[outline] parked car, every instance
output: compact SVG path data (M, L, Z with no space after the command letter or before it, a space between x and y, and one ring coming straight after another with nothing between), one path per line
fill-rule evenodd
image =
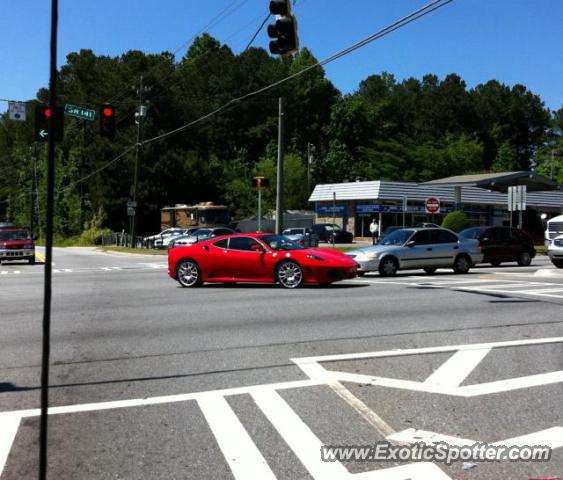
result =
M548 255L553 264L558 268L563 268L563 235L560 235L551 241L548 250Z
M351 243L353 240L353 235L349 232L344 231L341 227L335 224L323 223L319 224L316 224L311 227L313 231L318 237L320 241L332 243L334 236L334 243Z
M180 229L160 238L162 239L156 239L154 242L154 248L168 248L173 241L177 238L183 236L187 236L191 235L197 231L200 227L193 227L186 229Z
M522 266L526 266L530 265L536 253L531 237L523 231L515 228L507 227L473 227L460 232L460 236L467 239L475 239L479 241L484 257L483 262L492 264L495 267L504 262L516 262Z
M327 248L309 249L299 245L285 236L255 233L253 234L236 234L231 236L208 240L189 246L171 249L168 253L169 275L184 287L198 287L204 282L228 282L279 283L282 287L290 289L297 288L305 284L316 284L327 285L340 280L356 277L356 263L342 252Z
M430 274L434 273L438 268L452 268L457 273L467 273L473 264L482 262L483 257L477 240L464 240L451 231L446 229L417 228L399 229L390 234L375 246L350 251L346 253L358 263L358 276L362 276L365 272L378 271L381 276L394 276L398 270L409 269L421 269Z
M415 225L415 228L442 228L438 225L433 223L425 222L420 222Z
M188 246L217 237L231 235L235 233L232 229L225 227L218 227L214 228L200 228L188 235L183 235L175 237L171 240L168 246L169 248L173 248L181 246Z
M159 233L145 238L145 243L150 247L154 249L157 241L161 242L169 236L182 234L181 233L185 230L181 228L170 228L166 229Z
M0 222L0 229L16 228L14 227L16 227L13 223L7 222Z
M317 234L313 230L309 228L288 228L282 232L284 236L296 242L300 245L306 247L317 247L319 243L319 238Z
M0 265L3 261L20 260L27 260L31 264L35 264L35 248L34 241L28 229L24 228L10 227L3 227L0 231Z

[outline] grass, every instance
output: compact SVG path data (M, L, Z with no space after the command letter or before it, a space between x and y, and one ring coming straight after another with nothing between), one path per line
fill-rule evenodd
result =
M547 250L545 246L535 246L536 251L537 255L547 255Z
M167 250L147 249L142 249L125 247L111 246L101 246L97 248L102 251L116 252L123 253L141 254L148 255L160 255L162 256L167 255Z

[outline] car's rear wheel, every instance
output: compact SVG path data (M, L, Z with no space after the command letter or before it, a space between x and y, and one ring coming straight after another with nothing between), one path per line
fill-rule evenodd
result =
M304 277L302 268L295 262L291 261L282 261L278 266L276 270L276 279L279 284L285 288L292 289L297 288L302 286L304 282Z
M379 264L379 271L380 275L384 277L388 277L396 275L398 268L398 263L393 257L388 257L381 260Z
M195 261L189 260L182 260L178 265L176 272L176 277L179 283L185 288L196 287L200 286L202 283L201 276L201 272L199 267Z
M427 267L423 269L427 274L432 274L436 272L437 268L435 267Z
M563 268L563 260L552 260L553 265L557 268Z
M468 273L471 267L471 262L470 258L466 255L461 255L456 258L453 267L454 272L458 274L463 274Z
M518 260L518 265L521 266L528 266L531 264L532 260L532 258L529 252L522 252L519 259Z

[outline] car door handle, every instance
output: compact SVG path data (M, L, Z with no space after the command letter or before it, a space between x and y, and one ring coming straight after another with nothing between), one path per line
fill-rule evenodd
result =
M431 251L434 249L430 247L426 249L428 250L426 251Z

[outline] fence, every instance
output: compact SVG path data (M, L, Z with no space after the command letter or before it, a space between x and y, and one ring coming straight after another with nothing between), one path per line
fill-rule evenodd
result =
M133 242L133 238L130 234L123 232L116 232L114 233L102 235L101 242L101 246L116 246L138 248L152 248L152 245L149 245L147 241L142 237L136 236Z

